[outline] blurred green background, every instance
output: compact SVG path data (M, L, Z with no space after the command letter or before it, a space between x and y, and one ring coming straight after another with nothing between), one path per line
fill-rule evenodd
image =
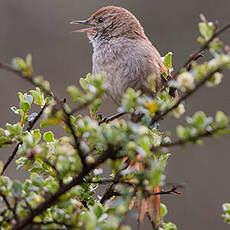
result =
M169 51L174 52L174 68L180 66L192 51L200 45L195 41L198 34L197 24L199 20L199 14L203 12L209 20L218 20L223 24L230 21L230 0L193 0L189 1L175 0L150 1L130 0L123 1L119 0L114 1L104 0L18 0L0 0L0 61L10 62L14 56L25 57L27 53L32 53L35 72L43 75L51 84L53 90L62 98L67 97L66 86L78 83L79 78L84 76L91 71L91 62L92 48L84 34L73 34L69 33L77 27L69 24L72 19L84 19L97 9L106 5L112 5L123 6L135 14L145 29L147 35L163 56ZM217 140L206 140L203 146L191 147L184 149L174 149L167 170L167 182L176 183L185 183L185 188L181 196L170 195L162 197L163 202L167 204L169 209L167 220L177 223L178 229L186 230L203 229L228 229L228 226L224 224L221 215L222 211L221 204L230 200L229 166L230 160L229 145L229 135ZM225 77L222 85L217 88L204 88L187 101L187 110L186 115L191 115L196 111L203 110L209 115L214 115L215 111L221 109L230 115L230 93L229 89L230 83L230 72L225 72ZM0 104L1 108L0 119L0 125L4 126L6 122L13 123L19 118L8 108L18 103L17 91L27 92L32 87L12 74L0 70ZM6 173L10 176L23 180L26 176L21 169L17 172L13 163ZM174 119L168 119L161 122L161 129L168 129L173 130L178 122ZM112 114L117 110L110 103L105 102L100 112L104 115ZM13 148L0 149L0 160L6 161ZM221 37L230 44L230 30ZM140 229L152 229L147 221ZM132 221L133 229L137 229L136 224ZM57 135L61 135L60 129Z

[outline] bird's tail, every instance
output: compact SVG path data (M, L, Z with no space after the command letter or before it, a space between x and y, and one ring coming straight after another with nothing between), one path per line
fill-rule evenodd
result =
M141 224L146 216L148 216L151 221L152 224L156 230L159 228L161 219L160 197L160 195L155 193L159 193L160 191L160 187L158 186L154 188L153 187L152 191L147 191L152 195L149 195L141 200L138 200L136 206L137 204L138 219L138 223ZM141 163L137 162L134 164L137 170L144 170L144 165ZM134 197L130 205L130 209L132 209L136 200L136 198ZM130 162L130 166L133 166L132 162L131 164ZM139 154L138 158L141 158Z

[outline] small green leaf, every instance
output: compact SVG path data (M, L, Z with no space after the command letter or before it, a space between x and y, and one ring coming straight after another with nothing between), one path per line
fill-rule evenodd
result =
M6 126L8 130L10 133L10 134L15 135L19 135L21 131L21 128L19 123L17 123L13 125L7 123Z
M74 102L83 102L84 100L84 94L75 86L69 86L67 89L67 90L71 97Z
M230 203L225 203L222 205L223 211L226 211L224 212L229 211L230 211Z
M214 32L215 27L214 26L212 22L200 22L199 25L199 30L201 34L205 39L206 41L210 39L212 36Z
M183 139L185 138L185 128L183 126L179 125L176 127L176 131L178 138Z
M27 113L30 108L30 104L27 102L21 102L20 105L21 110L22 109L24 113Z
M43 136L44 140L47 142L54 142L54 135L52 131L47 131L49 132L45 132Z
M31 172L30 178L33 184L40 187L42 184L42 176L41 176L38 174L33 172L32 174Z
M11 189L12 194L15 196L20 196L22 193L22 186L20 182L18 181L14 181L16 182L13 182Z
M173 53L171 52L170 52L164 56L164 63L167 69L170 70L172 67L172 57Z
M33 130L33 134L32 132L33 136L35 145L37 145L39 142L41 138L41 134L39 129L37 129Z
M229 123L229 120L227 116L221 111L217 111L216 116L216 125L218 128L222 128L226 127Z
M177 230L177 228L175 224L170 222L168 223L163 223L162 225L164 230Z
M56 125L60 124L61 122L61 120L57 118L48 118L48 119L41 122L40 125L41 128L45 128L49 126Z
M166 204L165 206L162 202L160 205L161 211L161 217L163 217L167 215L168 211L167 206L166 208Z
M36 88L36 90L30 90L30 92L32 95L34 99L34 103L38 105L43 106L45 105L44 95L39 88Z

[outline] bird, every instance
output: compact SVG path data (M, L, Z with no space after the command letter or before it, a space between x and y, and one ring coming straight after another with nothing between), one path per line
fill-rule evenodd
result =
M106 79L105 84L107 95L112 98L115 103L119 105L123 94L129 87L147 94L153 90L149 88L148 79L149 76L155 76L155 89L157 93L165 84L165 78L161 75L168 72L158 51L144 33L144 30L137 18L129 11L127 9L115 6L105 6L94 13L86 20L80 20L69 22L72 24L81 24L88 27L73 31L74 32L86 32L94 50L92 57L92 76L104 75Z
M74 24L80 24L86 26L85 28L79 29L72 32L86 32L89 40L93 47L92 64L92 75L95 76L103 74L105 77L105 86L107 94L111 97L116 104L120 104L122 96L129 87L147 94L153 90L149 88L148 77L150 76L154 76L155 82L155 92L159 92L164 86L166 81L164 75L165 73L169 75L168 71L163 62L160 54L145 34L144 29L136 17L128 10L124 8L116 6L106 6L93 13L87 20L76 20L69 23ZM159 227L161 215L160 212L160 195L151 195L137 204L139 215L138 219L141 223L147 213L150 217L156 229ZM137 170L144 170L143 165L136 163ZM154 194L160 192L159 186L153 189Z

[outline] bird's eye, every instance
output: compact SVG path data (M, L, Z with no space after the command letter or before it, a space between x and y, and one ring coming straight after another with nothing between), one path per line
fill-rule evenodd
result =
M99 23L101 23L105 20L104 19L103 17L99 17L98 20Z

